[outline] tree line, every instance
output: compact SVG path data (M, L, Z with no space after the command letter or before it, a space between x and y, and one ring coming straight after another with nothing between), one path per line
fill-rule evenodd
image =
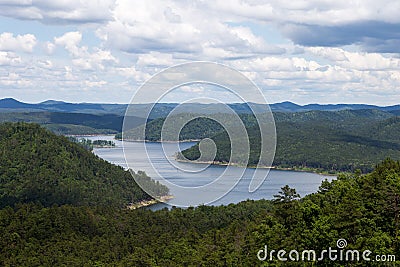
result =
M383 266L382 262L368 261L355 257L348 261L340 260L332 261L327 257L319 261L312 258L299 262L290 260L280 261L276 256L260 261L256 255L267 246L271 249L291 251L314 250L318 252L329 247L337 248L337 240L346 240L348 250L371 250L370 259L374 260L376 255L385 255L387 259L394 260L397 256L397 261L386 263L390 266L397 264L400 253L399 230L400 162L387 159L378 165L372 173L363 175L360 172L340 175L333 182L324 181L316 193L300 198L294 189L286 186L271 200L246 201L225 206L200 206L196 208L151 211L146 209L130 210L117 208L64 205L47 207L31 203L19 204L13 207L6 207L0 210L0 261L1 265L36 266L50 265L87 266Z

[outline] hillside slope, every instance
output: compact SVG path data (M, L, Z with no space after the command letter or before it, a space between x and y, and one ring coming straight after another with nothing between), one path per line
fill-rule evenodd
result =
M24 103L11 98L0 99L0 112L16 112L45 111L56 112L79 113L102 114L114 114L123 116L128 106L127 104L112 104L90 103L72 103L50 100L39 103L33 104ZM400 112L400 105L388 106L379 106L363 104L316 104L300 105L286 101L285 102L270 104L269 106L272 111L279 112L300 112L317 110L324 111L356 110L365 109L374 109L393 112ZM146 104L136 104L130 107L131 114L141 117L145 116L147 110L153 107L151 114L149 118L153 119L167 116L179 104L175 103L157 103L155 104L150 103ZM186 113L190 112L195 113L207 114L223 112L224 108L227 104L213 103L204 104L202 103L184 103L179 105L181 112ZM265 112L265 105L254 103L231 103L227 105L239 114L250 114L249 104L253 109L257 113L261 113Z
M124 118L125 117L113 114L101 114L99 115L95 114L77 113L55 112L47 112L12 112L8 113L4 112L0 112L0 122L28 122L37 123L44 126L55 133L62 134L102 134L116 133L121 131ZM146 122L146 120L142 118L131 116L129 119L129 125L125 127L134 128Z
M186 209L174 208L170 210L164 209L155 212L145 209L134 210L68 206L44 208L29 204L21 205L13 209L9 208L0 209L0 265L5 266L165 266L330 266L398 266L400 253L399 228L400 163L387 160L377 166L374 172L366 175L354 174L340 175L331 182L324 181L316 193L297 199L295 190L284 186L273 200L251 200L225 206L202 206ZM261 262L256 255L268 245L268 251L283 249L287 256L291 250L299 252L314 250L316 261L298 260L277 261L277 252L270 254L274 257ZM339 260L339 252L332 252L335 261L328 257L325 249L331 248L336 251L338 239L348 243L343 252L343 260ZM386 263L376 261L378 255L383 255L386 259ZM362 256L365 250L372 252L364 255L371 260L367 261ZM345 253L359 250L359 256Z
M352 171L359 168L364 172L371 171L376 164L388 157L395 159L400 159L400 119L387 112L372 110L346 110L337 112L313 111L301 113L275 113L277 134L277 147L273 166L284 168L307 169L318 169L326 171ZM220 162L228 162L230 157L230 143L226 133L222 132L210 137L215 141L218 149L215 161ZM249 165L257 165L260 151L260 135L258 127L247 127L251 147ZM198 145L184 151L182 155L191 160L198 159L200 155Z
M108 206L124 206L131 202L136 202L151 198L139 188L131 174L120 167L111 164L101 159L77 144L71 142L65 137L56 135L35 124L19 123L5 123L0 125L0 207L22 203L34 202L47 206L68 204L75 205ZM168 194L168 189L161 185L153 183L155 192L159 195ZM140 179L151 180L142 172L134 174Z

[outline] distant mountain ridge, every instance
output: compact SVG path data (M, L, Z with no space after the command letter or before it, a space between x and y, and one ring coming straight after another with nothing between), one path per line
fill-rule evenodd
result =
M123 116L115 114L95 114L85 113L63 112L37 111L35 112L0 112L0 123L5 122L24 122L37 123L54 132L64 134L90 134L95 133L114 134L122 131L122 126L124 118ZM134 128L146 122L145 118L130 116L125 125L126 128Z
M18 101L12 98L6 98L0 100L0 112L27 112L46 111L55 112L78 113L101 114L110 114L123 115L127 106L122 104L108 104L86 103L71 103L60 101L52 100L48 100L40 103L34 104L30 104Z
M110 104L88 103L71 103L53 100L49 100L35 104L21 102L12 98L0 99L0 112L30 112L45 111L56 112L77 113L100 114L109 114L124 115L128 104ZM275 112L292 112L317 111L331 111L350 110L373 109L390 112L394 112L400 114L400 105L384 106L380 106L364 104L314 104L300 105L287 101L285 102L270 104L270 109ZM181 112L193 112L205 114L223 112L225 104L216 104L186 103L181 106ZM257 112L265 112L265 107L263 104L249 103L232 103L227 105L238 113L243 114L251 113L249 105ZM152 119L166 116L170 112L179 105L176 103L156 103L150 117ZM145 112L152 104L137 104L130 109L137 116L144 116Z

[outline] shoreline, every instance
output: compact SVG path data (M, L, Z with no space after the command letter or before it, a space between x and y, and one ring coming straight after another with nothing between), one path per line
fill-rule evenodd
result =
M150 143L183 143L198 142L202 140L194 139L192 141L192 139L176 141L159 141L145 140L141 140L125 139L126 140L114 138L115 140L127 142L141 142Z
M310 168L302 169L293 167L293 168L274 166L265 166L261 165L261 166L252 165L246 166L242 164L232 163L228 163L216 161L207 161L209 162L203 161L202 162L196 161L185 160L174 158L178 162L186 163L199 164L209 164L219 166L230 166L244 168L257 169L255 168L264 169L271 169L281 171L290 171L303 172L314 173L322 175L331 176L336 176L340 173L344 173L343 172L335 171L334 173L330 173L327 171Z
M335 171L332 173L326 170L324 170L313 168L284 167L276 166L267 166L263 165L259 166L253 165L246 166L242 164L233 163L229 163L216 161L202 161L204 162L186 160L178 159L175 157L175 161L184 163L203 164L209 164L217 166L231 166L243 168L248 168L253 169L257 168L262 169L272 169L276 170L285 171L306 172L329 176L335 176L344 172L339 171ZM149 143L184 143L197 142L201 140L194 139L175 141L162 141L140 140L128 140L123 141L137 143L139 142L142 143L142 142ZM122 139L118 139L114 138L115 140L122 141Z
M172 199L175 197L172 195L168 195L164 196L158 197L158 199L144 200L143 200L138 203L134 203L127 206L128 209L130 210L134 210L140 208L150 206L159 203L163 202L164 203L168 200ZM158 200L159 198L161 200Z
M101 146L97 145L92 147L95 149L102 148L116 148L116 146Z
M115 136L115 134L69 134L65 135L65 136L69 137L67 136L78 137L87 137L102 136Z

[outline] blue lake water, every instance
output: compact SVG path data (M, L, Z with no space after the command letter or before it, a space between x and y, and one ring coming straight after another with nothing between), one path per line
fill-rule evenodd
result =
M143 144L138 142L125 142L123 149L121 141L114 140L116 144L116 148L100 148L94 149L94 153L100 157L112 163L126 168L127 164L124 156L124 148L125 153L129 153L129 166L135 171L141 170L146 172L151 177L156 177L157 173L163 176L167 181L180 186L192 187L203 186L215 180L228 167L222 166L211 165L199 172L193 172L181 171L180 168L196 171L204 167L200 164L186 163L179 163L174 161L172 152L177 151L177 144L165 143L146 143L147 153L142 151ZM334 176L326 176L313 173L290 171L270 170L267 177L260 187L256 191L251 193L248 189L250 181L255 170L250 168L230 167L230 171L227 175L233 179L239 176L242 177L229 193L209 205L225 205L251 199L255 200L262 199L273 199L273 195L277 194L283 186L288 185L293 188L302 196L316 192L324 179L331 180L335 178ZM182 192L173 192L179 189L172 189L171 194L175 196L173 203L187 203L196 205L201 196L192 193L182 194ZM217 183L213 186L211 191L226 190L226 184L222 183ZM112 136L94 136L92 137L85 137L94 140L98 139L107 140L113 140ZM152 205L151 209L158 209L171 206L164 203ZM193 145L193 143L179 143L179 149L185 149ZM165 156L162 145L170 153ZM150 165L147 157L149 157L154 166ZM267 172L267 170L258 169L261 172ZM207 194L206 191L201 194Z

